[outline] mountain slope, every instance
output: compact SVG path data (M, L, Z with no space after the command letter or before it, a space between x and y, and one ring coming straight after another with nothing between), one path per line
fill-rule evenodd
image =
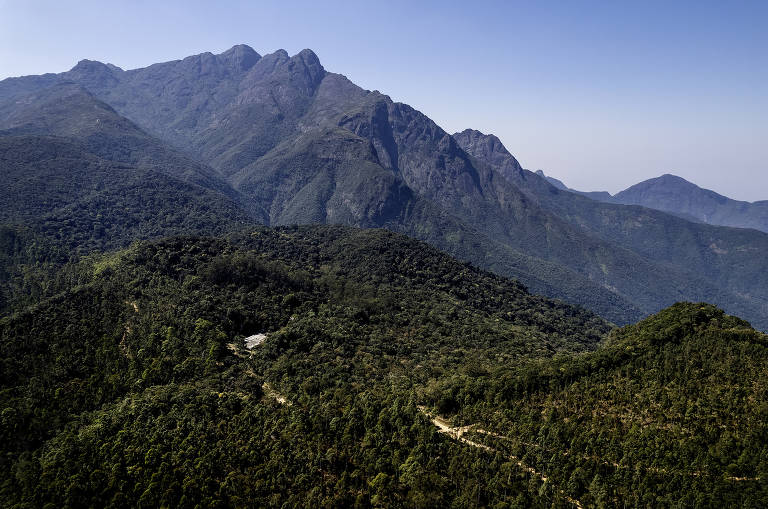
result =
M0 320L0 388L4 396L0 496L7 504L220 506L259 505L427 506L459 505L549 507L646 505L657 506L762 506L766 498L766 371L768 339L741 320L705 304L680 304L602 339L609 328L605 322L582 310L528 294L517 283L474 269L414 240L385 231L321 226L261 229L223 239L190 237L140 243L118 253L84 262L83 278L69 290ZM438 432L422 405L432 406L462 429L461 441ZM262 344L249 349L244 338L266 332Z
M17 104L26 85L29 93L56 82L74 81L144 130L216 170L235 191L229 194L249 215L268 224L323 221L363 226L382 226L427 240L451 253L522 280L528 287L587 306L622 324L682 299L712 301L744 316L763 329L768 322L762 261L741 255L763 249L762 237L743 236L735 240L722 231L693 229L662 214L648 218L644 209L596 208L556 196L528 175L497 140L483 146L483 135L464 134L481 145L463 147L460 138L450 136L425 115L382 94L361 89L342 76L327 72L309 49L291 57L282 50L262 57L248 47L238 46L220 55L203 54L129 71L87 60L56 77L26 77L0 82L0 104ZM292 146L295 142L307 152L302 154ZM731 244L735 252L721 254Z
M585 192L567 188L561 181L545 175L539 170L538 174L546 178L549 183L560 189L567 190L601 202L641 206L670 213L691 221L714 225L756 229L768 233L768 201L747 202L731 199L708 189L704 189L678 176L667 174L638 183L614 195L606 192Z
M471 201L447 179L440 177L440 167L428 170L433 177L442 179L445 190L425 197L411 188L424 178L425 163L432 167L437 140L452 143L449 136L425 117L409 107L393 103L387 97L363 91L341 76L323 71L313 53L306 51L290 59L281 51L238 68L238 73L227 69L221 56L204 55L126 73L94 62L82 62L60 80L79 79L94 94L113 103L122 113L134 115L147 129L159 131L171 143L185 143L187 152L205 158L240 188L234 194L224 191L252 216L265 223L330 221L363 226L385 226L429 241L457 256L518 277L533 290L591 307L612 320L622 323L642 316L642 311L619 294L573 269L538 259L535 253L525 253L472 226L479 213L463 218L450 209L454 200ZM183 118L188 112L186 105L198 104L196 122L182 121L171 115L153 115L157 105L169 108L174 94L181 94L182 108L176 110ZM448 147L449 166L477 181L477 172L455 144ZM398 162L397 147L392 136L379 141L377 129L389 130L389 107L399 117L398 141L403 147L403 161ZM297 152L292 145L294 139L315 140L301 147L319 147L326 158L332 146L334 154L328 160ZM433 135L424 146L409 148L410 130L425 124ZM364 132L370 107L379 112L370 137ZM71 115L66 117L86 121L88 128L68 129L88 136L94 124L89 117ZM4 107L16 113L25 104L21 95ZM495 217L493 201L484 200L482 217ZM210 105L203 100L208 92L231 103ZM360 148L361 139L348 133L352 129L367 137L372 149ZM482 227L493 233L505 227L506 219ZM381 207L379 198L389 196L383 214L367 213ZM503 192L516 196L511 202L523 197L510 187ZM339 210L340 205L347 211L339 217L327 210ZM47 89L33 93L28 98L52 93ZM36 101L27 98L26 109L31 109ZM347 129L347 136L338 131L338 123ZM429 182L419 184L426 194ZM474 197L481 198L482 190L474 190ZM476 207L464 206L464 212L472 212ZM321 139L329 133L337 134L325 141ZM18 130L19 120L9 125ZM307 179L311 186L295 179ZM338 171L337 165L348 169L343 172ZM404 171L393 171L400 164ZM430 196L443 200L437 204Z
M380 159L413 190L450 212L485 235L516 250L566 267L577 272L645 312L653 311L680 298L682 288L700 286L687 281L688 275L676 274L665 267L656 266L646 258L584 231L580 231L541 206L482 161L474 159L461 149L451 137L421 113L377 93L365 95L360 105L346 113L339 121L339 125L369 139L374 147L381 147L376 154L385 153ZM710 284L704 295L711 296L719 292ZM753 307L746 310L751 316L759 315ZM540 279L551 279L551 273ZM576 301L585 305L587 301Z
M211 233L227 231L254 220L267 224L330 222L366 227L384 226L426 240L462 258L519 277L535 291L586 305L617 323L642 316L642 311L574 271L527 256L487 237L409 189L400 178L379 164L378 154L369 142L339 128L316 129L286 140L268 154L231 177L237 191L209 167L194 162L151 137L77 85L64 83L24 96L4 108L0 134L16 142L15 150L9 151L6 162L13 184L7 188L5 221L28 223L67 243L86 250L119 247L136 238L148 238L176 233ZM57 138L33 138L53 152L46 157L24 152L32 134L55 134ZM121 171L91 171L97 165L122 164ZM157 175L158 171L197 185L191 187ZM15 199L30 195L26 208L17 208ZM57 157L53 145L70 150L66 157ZM198 196L175 199L173 193L191 192ZM153 178L163 179L164 192L156 189ZM100 211L108 202L123 205ZM547 279L556 275L557 285ZM126 179L132 182L126 191Z
M257 211L214 170L185 156L149 135L80 86L72 83L62 83L18 97L0 108L0 165L7 182L0 195L0 220L7 223L26 224L76 250L100 250L122 247L134 240L183 233L219 233L232 230L254 222Z
M433 505L480 496L489 503L513 497L538 507L536 489L529 489L522 470L512 474L498 469L505 459L482 457L494 464L465 486L449 480L473 472L472 453L438 435L416 406L411 386L478 363L548 356L553 352L592 350L609 326L585 311L527 294L517 283L474 269L416 241L384 231L317 227L257 231L227 239L181 238L134 245L129 249L94 261L87 281L0 321L0 380L3 404L0 498L8 504L101 505L237 506L242 505ZM243 338L267 331L265 343L249 351Z
M73 83L63 83L22 96L12 103L0 106L0 136L41 135L65 138L81 145L89 152L98 157L144 169L150 169L165 173L174 178L218 192L236 200L244 202L216 171L179 153L144 132L132 122L116 113L109 105L97 99L82 87Z
M707 304L680 303L635 325L616 331L604 347L589 354L538 361L521 367L499 368L467 391L460 376L433 392L433 402L449 393L454 401L466 401L457 424L478 423L475 429L485 428L485 433L468 433L470 439L513 453L548 476L551 482L584 504L597 506L646 505L669 507L680 505L701 507L718 505L759 507L768 499L765 478L768 473L765 436L768 417L765 386L768 337L751 329L747 323ZM495 403L494 412L487 412L489 400Z
M112 249L128 245L133 240L185 233L219 233L243 227L253 221L234 201L214 191L178 180L152 169L143 169L116 163L97 157L80 145L62 138L38 136L0 136L0 168L6 180L0 191L0 222L30 226L69 249L85 251Z
M646 208L603 203L554 187L538 175L526 170L507 173L509 179L531 199L547 210L581 230L619 248L628 249L654 264L661 273L649 269L648 285L658 292L655 298L668 305L695 295L696 300L713 302L750 319L759 329L767 329L768 281L760 253L768 252L768 235L756 231L719 227L690 222L676 216ZM494 144L494 154L486 150L490 145L475 142L466 146L479 159L499 166L516 164L512 155L500 144ZM650 288L637 288L639 296ZM466 143L467 138L465 133L459 140ZM477 138L487 136L477 132Z
M231 178L235 187L245 195L254 197L269 213L268 224L339 223L362 227L383 227L424 240L453 255L504 274L514 274L533 291L587 306L613 321L624 322L628 316L639 317L643 314L630 303L574 271L527 255L485 235L460 218L415 192L390 170L382 166L373 144L343 129L328 128L309 131L281 144L256 162L244 168Z

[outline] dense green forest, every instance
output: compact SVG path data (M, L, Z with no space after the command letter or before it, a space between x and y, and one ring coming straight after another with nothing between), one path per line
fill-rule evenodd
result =
M8 507L384 507L434 507L711 506L721 504L758 508L766 499L766 336L711 306L682 303L629 328L618 329L587 311L528 293L520 284L479 270L412 239L385 231L321 226L256 229L223 237L181 237L136 243L121 251L79 257L45 242L29 229L2 229L2 271L5 305L0 325L0 502ZM452 426L472 425L462 433L440 433L432 420L439 414ZM265 332L264 343L249 349L245 338Z
M598 507L628 506L635 507L763 507L768 499L768 336L753 330L749 324L708 304L679 303L633 326L616 330L599 350L575 356L560 355L515 366L499 366L481 380L458 373L435 384L425 392L428 402L454 415L457 424L481 423L467 434L478 441L522 458L526 463L539 468L571 496Z
M492 458L440 437L428 419L417 410L414 387L450 371L478 369L499 361L547 356L556 351L592 350L610 326L592 314L529 294L518 284L474 269L418 242L383 231L361 231L327 227L259 231L227 239L185 238L139 244L122 252L79 260L71 271L78 284L0 321L3 455L2 497L10 505L111 506L237 506L257 499L267 505L431 505L451 501L461 505L507 498L525 507L533 501L524 472L513 472L504 457ZM242 338L258 332L270 332L266 342L249 353ZM294 404L283 407L262 392L266 381Z
M104 159L89 152L80 142L49 136L0 136L0 165L5 181L0 190L0 221L4 224L23 225L61 248L82 253L115 249L125 247L135 240L204 232L214 235L240 229L254 222L232 199L193 183L186 182L167 174L158 164L148 168Z

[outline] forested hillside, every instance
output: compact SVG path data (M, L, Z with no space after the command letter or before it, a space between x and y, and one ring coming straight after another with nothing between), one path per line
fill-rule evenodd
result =
M604 346L593 352L575 356L560 356L513 367L499 366L483 378L455 375L440 382L426 392L431 403L447 413L454 414L456 425L474 424L464 436L523 459L525 463L546 472L551 482L570 496L595 507L637 506L646 507L762 507L768 499L768 395L765 381L768 375L768 336L753 330L747 323L707 304L679 303L635 325L615 331Z
M126 507L141 505L181 507L263 505L551 507L610 506L625 502L645 506L710 505L717 499L752 508L765 498L765 384L766 338L743 322L707 305L682 304L606 337L611 327L591 313L526 293L518 284L462 264L421 243L385 231L316 227L257 230L224 238L186 237L143 243L109 255L87 257L68 270L75 285L0 320L3 460L0 497L8 504ZM435 413L466 426L459 442L453 432L437 433ZM257 347L244 340L258 334L267 334Z
M639 306L651 310L654 302L669 305L678 300L698 300L715 303L740 316L748 317L760 330L768 330L768 322L764 315L768 298L768 284L761 254L768 251L768 234L752 230L712 226L648 208L600 202L554 186L535 173L522 169L515 159L494 136L468 130L456 135L459 142L470 154L492 165L531 199L552 213L597 238L628 250L641 257L630 264L618 263L620 270L633 273L632 277L623 277L615 286L625 294L633 295ZM621 258L620 251L610 251L603 256L617 260ZM634 287L642 287L642 295L636 294Z
M497 137L470 130L450 135L420 111L327 71L313 52L260 54L242 44L218 55L206 53L130 71L84 59L68 72L0 80L0 465L0 507L456 507L522 508L535 507L768 507L768 336L768 278L768 234L754 230L713 226L649 208L591 201L524 169Z
M265 505L384 504L429 506L451 500L497 500L513 494L524 506L532 501L523 472L510 473L501 456L478 472L477 466L490 459L438 436L429 420L418 411L414 388L449 373L485 370L491 364L594 349L609 326L590 313L528 294L517 284L477 270L420 243L380 230L363 231L334 228L261 230L227 239L188 238L141 244L124 251L79 262L79 284L0 321L0 350L2 361L2 499L9 505L102 506L177 505L235 506L260 499ZM267 340L249 352L243 338L267 332ZM293 404L280 406L273 400L276 389Z

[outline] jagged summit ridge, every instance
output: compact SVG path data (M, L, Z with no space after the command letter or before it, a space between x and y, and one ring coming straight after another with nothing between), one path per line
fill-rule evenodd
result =
M305 49L292 56L282 49L262 56L243 44L218 54L205 53L129 71L118 71L102 64L85 61L74 73L21 78L0 83L0 109L22 96L64 81L74 81L140 129L205 165L244 199L255 217L270 224L335 221L358 226L382 226L414 235L467 260L520 279L536 292L559 297L598 311L621 324L676 301L682 293L687 299L729 304L726 308L761 324L765 313L759 310L766 295L762 263L754 258L732 261L742 253L721 248L737 242L751 249L761 249L763 238L704 228L664 214L599 204L554 187L538 175L524 169L496 136L469 129L451 136L424 114L377 92L365 91L339 74L327 72L314 52ZM104 146L96 137L89 146L105 157ZM682 235L688 239L684 256L675 241ZM73 127L78 136L94 131ZM732 276L727 267L744 267ZM103 119L96 134L104 136Z
M515 157L511 154L497 137L491 134L485 134L480 131L473 129L467 129L453 135L459 146L473 156L492 162L498 171L508 180L513 183L521 178L522 167Z

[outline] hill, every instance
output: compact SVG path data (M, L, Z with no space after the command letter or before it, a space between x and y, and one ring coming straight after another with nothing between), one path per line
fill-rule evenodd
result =
M266 224L337 222L363 227L383 226L424 240L461 258L505 274L513 274L534 291L585 305L620 323L642 316L642 311L620 295L575 270L522 251L486 233L452 211L411 188L391 167L393 160L378 143L335 126L348 101L370 96L341 76L322 71L323 78L308 104L298 113L297 98L281 100L262 112L265 90L294 87L313 60L308 52L289 60L280 51L249 70L228 71L226 53L211 60L207 56L152 66L152 71L122 71L92 62L81 62L73 70L60 76L58 85L50 81L32 93L15 95L0 108L7 118L0 121L7 135L30 133L65 136L101 156L129 165L157 169L223 194L242 211L225 215L221 224L243 223L243 215ZM226 108L226 124L170 124L157 127L158 117L151 102L172 100L130 96L138 90L155 90L158 97L170 92L167 80L184 80L187 92L191 86L200 97L183 99L198 103L211 90L218 90L233 79L243 80L241 95ZM220 174L167 146L180 140L167 137L170 132L185 132L187 154L205 158L209 151L200 149L217 139L239 140L235 145L210 149L210 161L230 180L222 185ZM274 143L255 154L250 138L266 144L258 124L271 133L274 122L303 113L302 126L292 122ZM167 140L164 146L95 97L96 92L156 129ZM400 105L420 122L429 122L446 141L451 138L418 112ZM113 247L124 245L133 232L114 233ZM216 73L189 62L216 60ZM378 94L373 105L380 109L389 99ZM31 81L28 77L3 81L6 91L9 84ZM132 107L114 97L132 97ZM203 223L198 233L215 233ZM423 154L411 157L417 165ZM436 150L433 144L420 152ZM90 231L76 233L87 237Z
M499 367L481 379L457 375L428 390L432 404L456 414L455 426L472 424L464 438L516 456L532 468L541 471L561 494L595 507L638 506L670 507L679 506L701 507L722 505L759 508L768 498L766 448L768 406L764 405L768 337L751 329L747 323L707 304L679 303L635 325L614 332L606 344L597 351L581 355L557 357L520 366Z
M188 157L148 134L131 121L120 115L110 106L96 98L84 88L74 83L65 82L35 92L0 107L0 136L49 136L64 139L79 145L87 152L97 157L143 170L154 170L189 184L193 184L221 194L243 206L245 201L215 170Z
M536 501L521 471L511 475L496 468L505 463L500 457L479 472L473 464L482 457L438 435L427 418L419 412L412 388L448 373L471 372L497 362L592 350L610 327L588 312L526 293L519 284L473 268L416 241L384 231L317 227L307 228L262 229L224 239L189 237L139 243L124 251L79 262L78 278L70 288L0 320L0 389L3 403L0 496L5 505L110 506L161 505L186 506L293 505L428 505L481 498L490 502L512 495L524 503ZM244 338L266 333L264 343L250 349Z
M0 193L0 221L6 224L24 225L66 248L81 252L121 248L135 240L187 233L220 233L258 222L258 214L245 203L242 197L211 168L190 159L149 135L77 84L64 83L37 91L3 107L0 128L0 165L7 183Z
M676 301L690 299L713 302L750 319L760 330L765 330L768 323L762 315L768 296L762 261L755 261L755 255L768 251L768 235L761 232L732 228L718 227L689 221L677 216L642 207L599 202L566 190L559 189L535 173L522 169L507 175L531 200L581 231L581 239L586 235L596 237L616 247L606 256L615 257L619 247L630 251L642 258L627 265L615 262L623 269L631 272L636 279L647 273L647 280L636 283L635 288L620 285L629 280L629 276L621 277L615 287L641 302L644 309L651 309L655 303L663 302L668 306ZM476 143L465 147L474 156L501 168L515 158L499 143L494 144L494 154L483 150L487 145ZM476 132L477 137L491 136Z
M768 233L768 201L747 202L731 199L708 189L704 189L678 176L667 174L638 183L614 195L607 192L584 192L568 188L561 181L545 175L541 171L540 175L556 187L586 196L597 201L628 205L637 205L670 213L691 221L715 225L755 229Z
M82 252L113 249L127 245L134 240L175 234L204 232L219 233L240 228L254 221L235 202L218 192L179 180L154 169L135 167L109 161L94 155L78 143L56 137L55 136L0 136L0 160L6 184L0 191L0 219L5 223L28 226L69 249Z
M123 251L79 261L69 287L0 320L0 390L3 396L0 498L8 505L106 506L169 505L177 507L261 505L432 506L448 504L522 507L727 505L760 506L766 499L766 370L768 339L744 322L706 304L678 304L636 325L613 331L593 314L528 293L516 283L461 263L422 243L385 231L320 226L261 229L224 238L186 237L138 243Z

